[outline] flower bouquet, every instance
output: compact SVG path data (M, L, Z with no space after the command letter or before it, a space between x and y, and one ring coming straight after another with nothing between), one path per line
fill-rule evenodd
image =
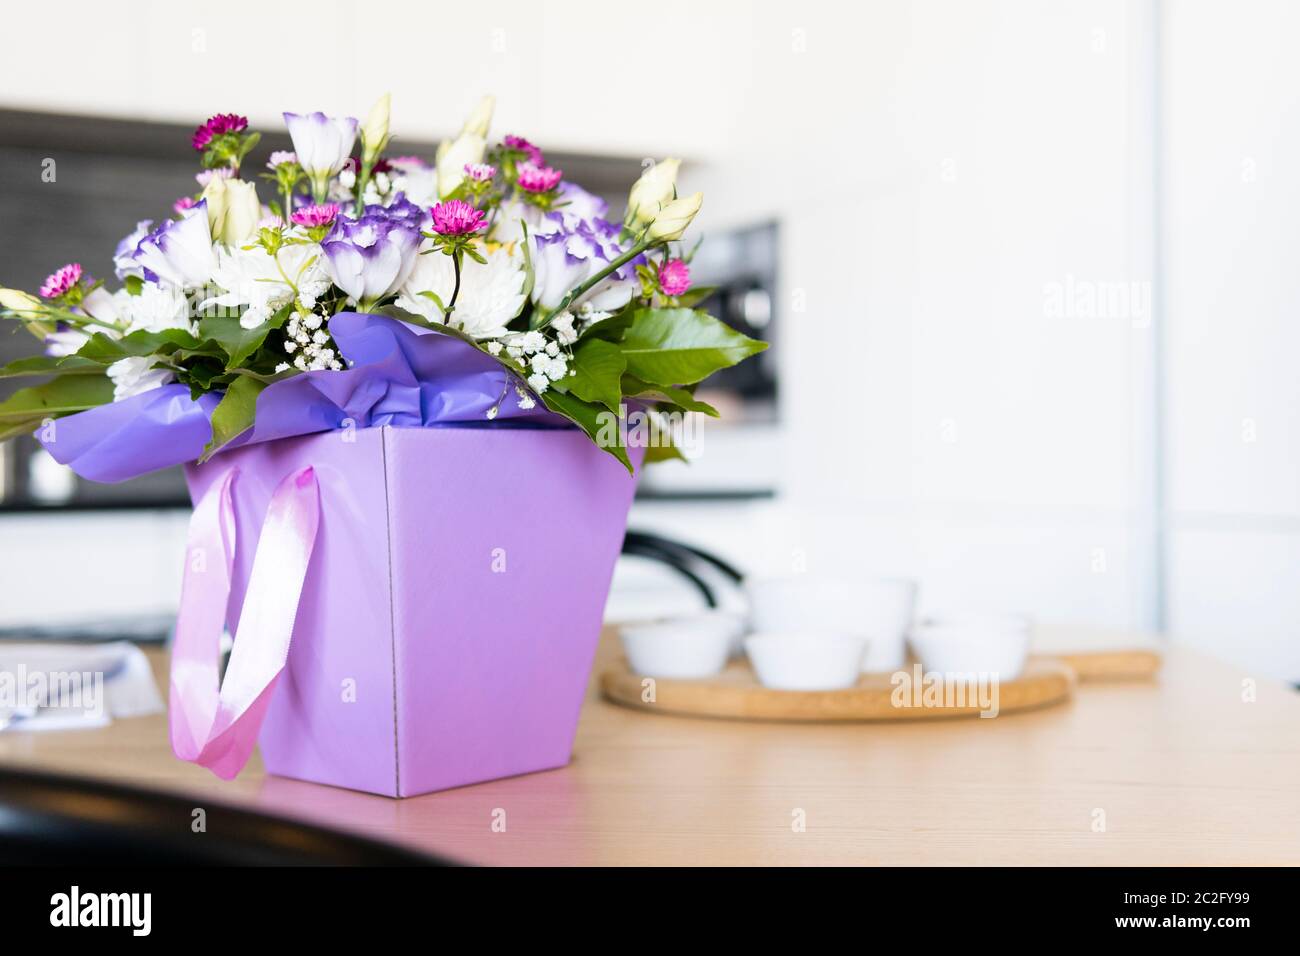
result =
M677 196L675 159L652 164L632 187L622 222L607 219L606 203L565 179L530 141L513 135L489 145L492 100L487 98L433 160L388 155L388 97L365 120L285 113L293 152L273 152L253 176L250 162L260 138L240 115L215 115L194 132L200 191L177 199L167 220L141 222L114 252L115 292L71 263L50 276L36 295L0 288L0 316L21 322L45 347L0 369L0 376L50 376L0 403L0 439L32 432L53 457L91 480L116 481L183 463L195 503L172 660L169 716L173 750L227 778L239 773L258 738L271 772L401 797L566 763L638 466L674 454L673 428L687 413L717 414L694 395L696 383L766 347L694 308L709 292L692 286L682 236L701 206L701 195ZM226 628L236 639L224 677L219 670L219 639Z

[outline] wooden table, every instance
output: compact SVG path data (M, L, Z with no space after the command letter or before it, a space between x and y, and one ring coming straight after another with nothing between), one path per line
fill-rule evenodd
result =
M103 730L0 734L0 763L90 774L193 794L197 807L206 799L246 804L426 848L469 863L520 864L1300 864L1300 694L1279 684L1259 681L1253 702L1243 701L1243 674L1186 650L1172 649L1157 682L1079 686L1075 701L1053 709L1001 717L908 724L812 725L756 724L643 714L607 703L590 690L570 767L406 800L395 800L264 775L256 756L238 780L228 784L171 756L163 716L120 721ZM617 642L607 633L599 658L618 653ZM504 810L505 832L493 831Z

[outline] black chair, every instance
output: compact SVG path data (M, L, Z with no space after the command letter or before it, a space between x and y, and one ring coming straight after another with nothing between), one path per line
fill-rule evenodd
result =
M737 568L720 558L702 549L652 533L628 529L622 547L622 553L629 556L643 557L663 563L691 583L700 593L709 608L717 608L718 600L714 588L705 578L710 571L716 572L734 585L742 583L744 576Z
M244 866L445 866L449 863L408 849L304 823L214 803L205 798L185 797L108 783L22 771L4 771L0 773L0 865L95 866L170 866L217 865ZM195 808L205 811L204 832L193 832Z

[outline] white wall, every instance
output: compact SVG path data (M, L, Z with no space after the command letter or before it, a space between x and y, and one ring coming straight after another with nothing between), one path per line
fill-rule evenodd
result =
M41 44L9 45L3 104L194 121L216 110L239 110L271 123L281 108L363 111L380 90L393 90L397 134L429 138L454 127L481 90L499 95L497 129L524 132L545 146L647 156L679 153L691 160L685 187L706 189L703 230L778 215L783 226L784 497L774 505L655 518L758 567L919 575L928 607L1018 608L1051 619L1111 628L1146 628L1158 621L1154 419L1156 406L1154 284L1156 40L1165 48L1163 186L1169 434L1165 460L1172 506L1168 590L1173 630L1284 676L1300 676L1300 661L1277 647L1294 636L1300 499L1296 380L1283 365L1295 352L1297 162L1295 79L1283 65L1298 14L1285 3L1168 3L1158 32L1154 0L917 0L913 2L661 2L649 10L597 2L504 2L458 14L443 6L322 2L312 8L337 39L373 39L383 60L321 52L320 67L288 74L267 65L267 46L246 41L256 27L276 45L305 49L300 6L233 1L218 5L158 1L131 19L99 3L61 17L62 67L52 72ZM51 5L6 11L10 35L44 35ZM1086 295L1136 289L1139 297L1107 317L1091 313ZM1244 418L1258 423L1255 443L1239 440ZM1052 293L1074 297L1058 312Z
M1166 385L1171 629L1182 638L1233 656L1242 666L1300 682L1300 377L1295 370L1300 347L1300 66L1295 54L1300 37L1300 6L1283 0L1218 3L1182 1L1164 4L1163 77L1165 123L1163 220L1166 305Z

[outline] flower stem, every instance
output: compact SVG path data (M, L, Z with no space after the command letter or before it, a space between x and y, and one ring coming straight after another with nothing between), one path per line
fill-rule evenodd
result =
M356 193L353 213L354 217L359 219L363 213L365 189L370 179L373 163L363 159L359 173L355 182L355 189Z
M461 283L461 267L462 251L458 246L452 253L455 281L452 295L448 304L444 312L444 323L450 325L450 317L455 305L458 295Z

